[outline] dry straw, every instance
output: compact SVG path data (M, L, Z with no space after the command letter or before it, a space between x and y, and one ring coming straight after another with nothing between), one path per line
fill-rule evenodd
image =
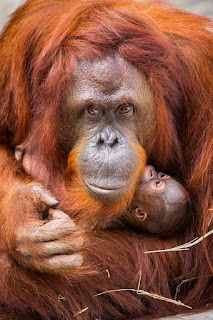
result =
M147 251L144 253L153 253L166 252L183 251L189 250L189 248L197 244L202 241L206 238L212 234L213 234L213 229L212 229L201 237L199 239L198 237L192 240L191 241L181 245L171 248L158 250L152 251Z
M187 305L186 305L180 301L178 301L168 298L162 296L157 294L145 291L140 289L141 277L141 272L140 270L138 286L137 289L133 289L129 288L130 289L116 289L102 292L95 295L96 296L98 296L115 292L129 291L134 292L139 295L145 295L153 298L156 299L168 302L177 305L188 308L188 309L192 309L193 308Z
M88 307L85 308L77 312L74 316L75 317L85 312L90 308Z
M180 292L181 286L185 283L198 279L198 277L192 277L194 278L186 279L182 281L181 282L176 288L176 292L175 295L174 300L177 300L177 297Z

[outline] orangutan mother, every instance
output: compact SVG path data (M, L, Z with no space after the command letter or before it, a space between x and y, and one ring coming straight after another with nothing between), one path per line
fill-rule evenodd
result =
M97 296L100 292L122 288L136 289L141 270L140 288L173 299L177 286L182 280L191 279L181 290L178 299L194 308L211 304L212 239L189 251L147 255L145 251L173 246L198 236L207 230L212 212L212 158L213 36L210 30L211 22L207 19L152 2L81 0L29 0L18 9L3 32L0 41L0 172L1 182L0 193L1 251L0 300L0 320L25 319L123 319L139 319L182 312L182 308L166 302L139 295L132 291L118 291ZM137 182L146 161L146 154L153 165L179 179L189 192L191 201L191 224L182 236L164 240L138 233L134 230L107 230L111 221L117 218L132 199ZM24 150L22 165L16 161L13 154L15 145Z

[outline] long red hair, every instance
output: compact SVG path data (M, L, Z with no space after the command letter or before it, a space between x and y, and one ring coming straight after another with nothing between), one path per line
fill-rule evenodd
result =
M117 51L125 59L131 62L146 75L153 92L156 106L156 133L153 143L147 151L150 163L176 177L181 181L189 192L192 205L191 213L192 217L190 225L181 239L182 243L201 235L213 226L209 223L212 216L213 201L212 196L213 174L212 170L213 130L212 106L213 100L213 43L212 22L209 18L195 15L178 9L159 1L140 2L117 0L63 0L59 1L49 0L29 0L17 10L4 30L0 40L0 68L1 72L0 85L0 142L16 145L24 141L35 119L39 119L34 137L38 137L40 144L38 153L49 164L50 172L55 172L61 167L60 136L57 129L60 125L59 111L63 96L78 58L93 59ZM144 270L144 277L152 280L144 280L143 285L153 291L162 291L156 281L163 283L162 293L169 295L171 291L169 277L175 268L175 257L171 257L169 267L166 255L141 259L140 250L145 250L146 246L155 248L166 244L137 235L129 236L128 231L119 245L119 235L108 234L109 243L106 250L110 256L110 240L119 246L121 252L131 248L130 238L137 252L137 262L131 264L131 257L124 269L135 284L138 275L133 272L138 265ZM200 301L207 302L207 288L211 288L209 278L203 275L209 275L212 270L213 252L213 239L210 237L185 255L177 254L181 260L180 269L175 275L177 283L184 279L198 277L196 283L188 288L191 296L183 295L183 301L199 306ZM130 301L128 302L120 293L115 296L114 303L126 304L131 311ZM159 301L149 302L153 309L159 311ZM151 272L154 264L159 270L155 272L156 280ZM166 245L173 245L180 240L171 241ZM120 273L114 267L113 272L119 277ZM105 302L107 311L110 305ZM117 318L122 316L117 312Z
M148 151L151 158L162 170L168 169L173 175L180 177L196 198L196 211L202 212L205 201L205 215L199 214L199 224L202 217L208 217L203 222L206 227L211 215L208 209L211 208L212 132L212 70L213 59L211 23L210 19L171 8L161 3L149 2L139 3L109 0L105 1L77 1L70 5L70 1L60 1L56 2L49 0L41 1L31 0L21 7L12 18L11 23L1 35L1 55L0 59L1 73L0 91L1 95L1 137L2 141L9 137L12 144L20 144L26 137L32 116L37 117L42 114L42 133L41 140L44 152L49 156L57 149L57 137L54 133L57 129L57 110L60 106L62 95L70 78L77 58L91 59L108 54L112 51L118 51L122 57L134 64L147 75L156 100L157 124L155 140Z

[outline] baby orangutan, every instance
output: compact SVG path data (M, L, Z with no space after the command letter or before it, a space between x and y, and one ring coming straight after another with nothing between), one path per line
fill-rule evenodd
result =
M153 166L147 165L143 171L130 208L125 211L120 218L121 220L121 224L131 225L142 231L163 236L169 236L182 231L186 225L188 220L187 210L189 205L188 193L180 183L169 176L161 172L156 172Z

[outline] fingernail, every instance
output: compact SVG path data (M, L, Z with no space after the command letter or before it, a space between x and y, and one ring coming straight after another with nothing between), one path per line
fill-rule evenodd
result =
M83 263L83 258L81 254L75 254L72 256L71 263L71 267L77 267L82 265Z
M54 199L54 205L59 205L60 203L60 201L56 199Z

